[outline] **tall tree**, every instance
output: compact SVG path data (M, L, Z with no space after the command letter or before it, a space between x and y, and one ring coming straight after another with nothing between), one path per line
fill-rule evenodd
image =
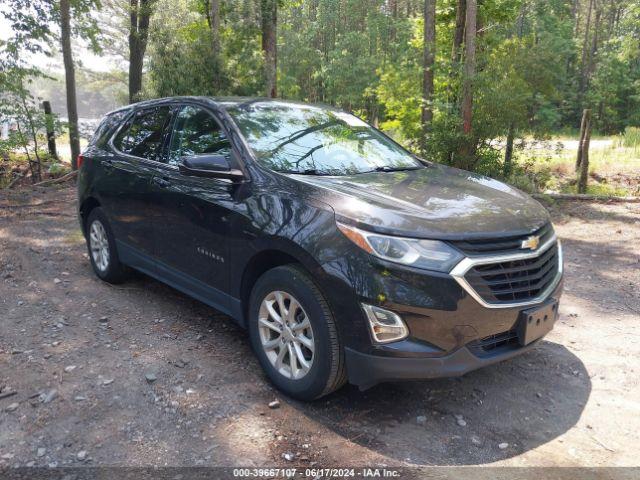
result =
M596 58L599 45L600 38L602 7L601 3L596 5L594 28L593 38L592 38L589 56L589 60L586 71L586 77L585 88L588 88L591 75L592 75L596 65Z
M581 122L580 139L578 148L578 152L576 164L577 180L577 191L582 194L586 193L588 179L589 163L589 148L591 133L591 109L584 109Z
M142 80L145 50L147 46L150 20L153 11L155 0L130 0L130 8L129 15L130 19L129 38L129 101L132 103L139 100L142 89Z
M80 149L77 106L76 92L75 73L71 43L71 13L70 0L60 0L59 6L60 10L60 37L65 73L66 97L68 119L72 169L76 171L78 157L80 153Z
M212 51L214 68L213 75L213 81L216 91L221 88L222 64L221 53L221 48L220 29L221 25L220 0L209 0L209 7L208 16L211 33L212 42Z
M262 47L265 64L265 86L266 96L273 98L277 96L277 27L278 5L278 0L261 0L261 13Z
M463 132L466 138L462 152L462 160L464 165L468 165L474 149L474 141L472 137L473 125L473 114L474 82L476 71L476 44L477 4L477 0L467 0L465 24L464 67L464 74L462 90L461 110L462 124Z
M423 60L422 105L421 118L423 134L423 150L425 143L427 134L433 120L434 69L436 41L436 0L425 0L424 3Z
M580 107L582 104L585 92L588 73L589 51L589 44L591 25L592 13L594 6L595 0L589 0L587 11L582 50L579 81L578 86L578 96Z
M507 132L505 151L503 169L503 176L508 179L512 172L513 155L516 130L515 122L512 120L509 124ZM526 14L528 5L526 0L523 0L520 9L520 13L516 21L516 32L519 43L524 35L524 30L526 19Z

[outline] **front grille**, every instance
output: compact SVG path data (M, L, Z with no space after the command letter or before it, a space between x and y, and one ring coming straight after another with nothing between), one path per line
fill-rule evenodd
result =
M460 250L469 256L506 254L522 252L521 246L522 242L532 235L536 235L540 237L540 245L542 245L552 237L554 233L552 225L549 222L540 228L526 235L512 236L495 239L487 239L459 241L450 242Z
M488 336L470 343L468 346L471 351L478 356L490 355L490 354L519 346L518 336L516 330L510 330L508 331Z
M557 242L536 257L491 263L473 266L465 275L465 279L469 284L484 301L491 304L522 302L532 300L541 295L556 279L559 269L559 257L558 246Z

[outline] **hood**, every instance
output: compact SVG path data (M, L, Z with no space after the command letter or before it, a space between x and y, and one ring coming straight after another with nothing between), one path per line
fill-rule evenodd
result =
M333 207L337 219L371 231L409 237L457 240L457 239L488 238L509 234L520 235L534 231L550 220L547 212L539 203L527 195L501 182L476 174L438 164L431 164L424 168L410 171L382 172L333 177L293 175L289 177L305 184L306 195L316 193L319 199ZM315 190L309 193L308 188Z

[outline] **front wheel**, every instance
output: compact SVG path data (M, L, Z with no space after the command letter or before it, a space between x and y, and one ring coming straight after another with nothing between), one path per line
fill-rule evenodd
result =
M338 335L336 324L327 302L312 278L301 267L288 265L275 268L265 273L257 282L252 291L249 312L249 330L252 346L265 372L277 387L292 397L304 400L312 400L328 394L340 388L346 381L343 350Z

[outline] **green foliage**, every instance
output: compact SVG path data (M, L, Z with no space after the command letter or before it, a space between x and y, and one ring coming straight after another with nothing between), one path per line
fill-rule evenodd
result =
M263 78L262 58L260 51L260 35L256 24L252 22L247 23L223 24L221 28L221 40L224 46L220 63L218 64L211 48L212 36L207 20L203 14L205 8L201 3L182 0L177 1L160 0L152 22L148 55L148 83L145 89L145 97L159 97L179 95L252 95L262 90ZM216 88L214 78L220 78L220 86ZM227 15L235 14L228 10Z
M42 162L38 146L42 144L46 125L46 118L29 89L33 76L38 74L33 68L24 66L14 51L3 48L0 53L0 118L7 120L10 126L8 138L0 140L0 156L7 159L13 151L19 150L25 154L31 173L32 181L41 180Z
M422 126L423 36L423 1L407 0L280 0L278 15L278 92L281 97L338 105L380 127L410 149L438 162L456 165L510 181L530 191L553 187L553 165L542 156L533 160L525 156L522 138L544 139L561 130L575 135L583 108L592 108L594 130L608 135L625 131L624 143L637 145L635 124L640 126L640 0L610 0L599 2L578 2L566 0L485 0L479 3L477 38L477 68L473 79L473 106L472 133L462 134L460 103L463 69L459 58L452 54L457 0L437 0L435 82L432 98L433 122ZM258 95L264 92L265 69L261 40L261 0L221 2L220 51L213 51L209 0L155 0L145 65L144 96L197 95ZM13 26L14 37L6 44L6 53L49 51L57 40L57 0L9 0L3 14ZM97 49L103 33L119 38L118 49L126 54L129 6L127 0L104 0L120 19L97 29L94 13L98 0L72 0L75 31ZM81 108L100 103L97 91L125 98L126 74L91 76L79 71L79 85L93 86L79 97ZM515 141L512 171L504 167L507 136ZM587 26L587 9L591 3L594 10ZM37 79L38 88L46 81Z
M533 133L537 136L544 136L559 126L563 118L560 107L563 100L562 88L566 71L566 66L573 47L571 24L564 2L526 2L509 0L505 1L484 2L481 11L482 21L490 19L494 28L488 29L479 39L478 60L479 70L474 80L475 92L474 98L473 137L468 139L462 134L457 98L460 80L460 66L452 63L450 45L454 15L439 3L436 69L435 117L430 129L425 155L438 161L453 164L459 163L457 156L463 145L470 142L474 145L474 160L465 166L497 177L502 170L502 150L495 140L505 136L510 127L518 133ZM395 136L414 148L420 144L422 130L420 122L422 57L422 19L417 17L414 21L411 36L397 59L382 68L376 95L383 106L385 120L381 124L382 128L391 130Z
M422 102L423 24L422 3L405 0L292 0L280 2L278 30L278 91L282 97L337 105L351 111L377 125L412 150L438 162L459 165L499 178L504 174L504 149L508 132L513 132L516 140L525 136L544 138L561 129L577 129L582 108L592 107L595 127L605 133L622 131L627 125L640 123L640 56L640 9L636 0L623 8L621 0L599 3L599 37L593 38L595 13L587 35L585 4L558 0L488 0L480 2L472 132L469 137L462 134L459 103L463 66L451 55L456 16L456 0L437 0L434 117L425 140L421 116ZM255 95L263 91L263 63L260 40L260 3L256 1L223 2L221 31L223 84L214 92L212 78L217 65L213 62L207 0L159 0L149 51L148 96L184 94L230 94ZM539 189L548 180L519 166L512 173L515 182ZM471 144L471 156L461 154Z
M40 54L51 56L57 51L61 38L61 19L60 2L56 0L4 0L0 13L10 26L10 34L0 42L0 117L12 126L9 137L0 143L0 149L6 158L8 151L23 150L30 168L32 181L41 179L43 158L38 149L42 143L47 122L45 116L32 92L34 79L49 79L43 72L29 65L26 60L29 54ZM87 42L94 52L99 52L99 29L93 13L100 5L99 0L69 0L69 7L72 26L70 34ZM59 123L54 123L59 133Z
M53 44L59 40L59 28L60 12L58 0L3 0L3 7L0 12L11 26L12 35L6 43L8 51L52 54L51 48ZM96 52L100 52L100 30L92 13L100 8L100 0L70 0L70 4L74 35L87 41L90 47Z
M166 30L153 31L152 44L149 59L149 87L152 91L151 96L161 97L179 95L215 95L212 79L214 63L209 47L206 24L203 20L179 27L172 31Z
M52 162L47 169L47 172L51 175L55 177L61 176L69 171L69 165L58 162Z

